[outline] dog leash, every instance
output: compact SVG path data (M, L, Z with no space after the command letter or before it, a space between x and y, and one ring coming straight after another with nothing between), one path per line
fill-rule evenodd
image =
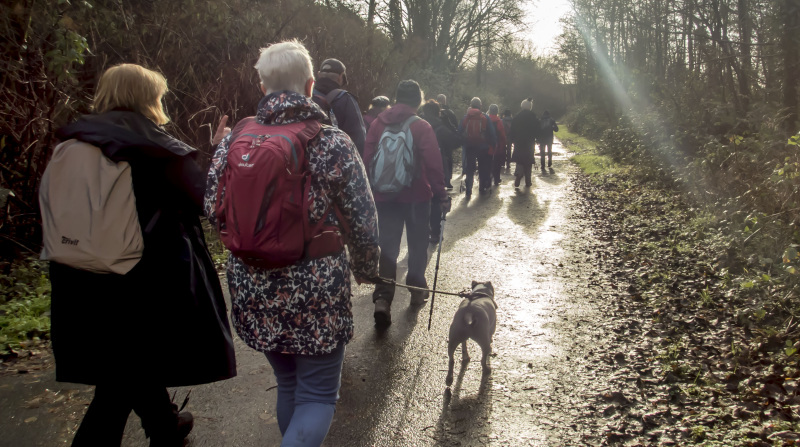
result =
M458 293L448 292L437 290L430 289L402 284L397 283L396 280L381 277L377 277L372 280L379 280L382 284L395 286L405 288L411 290L424 291L433 292L439 294L457 296L465 298L471 295L473 293L470 291L463 291Z

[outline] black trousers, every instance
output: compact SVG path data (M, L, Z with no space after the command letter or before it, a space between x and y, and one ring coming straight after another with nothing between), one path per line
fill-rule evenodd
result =
M481 149L474 147L465 147L466 151L466 161L465 184L467 191L471 192L474 180L474 175L476 164L479 178L479 191L490 190L492 182L492 168L493 158L485 148Z
M403 230L405 227L408 249L408 270L405 283L411 286L427 288L425 273L427 265L427 250L429 241L430 229L429 223L431 206L429 201L411 203L389 202L377 202L379 229L379 244L381 251L379 266L379 273L382 278L396 279L397 273L397 259L399 255ZM395 292L395 287L391 285L377 284L373 296L373 302L377 300L385 300L391 303Z
M504 148L498 148L494 155L492 169L492 177L495 185L499 185L501 177L501 172L506 162L505 153Z
M72 447L120 446L127 419L132 409L140 417L146 434L151 440L173 436L177 428L178 415L177 406L172 403L165 387L156 385L130 384L101 384L96 386L95 395L72 442Z
M531 176L533 163L524 163L516 162L515 165L515 170L514 175L517 177L523 177L524 175L525 181L525 186L532 186L532 180Z
M446 151L442 151L441 154L443 167L444 181L446 187L452 188L451 179L452 179L453 161L452 155L453 155L452 149L449 153Z
M552 166L552 141L548 142L540 142L539 146L540 148L540 152L541 168L544 169L545 167L545 158L547 155L548 167Z

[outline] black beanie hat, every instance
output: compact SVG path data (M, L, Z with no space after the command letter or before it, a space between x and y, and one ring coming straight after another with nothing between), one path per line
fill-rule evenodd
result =
M419 107L422 101L422 93L419 84L413 80L403 80L398 85L396 92L396 102L408 105L416 109Z

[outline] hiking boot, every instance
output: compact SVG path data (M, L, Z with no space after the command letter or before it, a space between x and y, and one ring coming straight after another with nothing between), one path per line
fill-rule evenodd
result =
M522 176L518 175L516 177L515 175L514 185L515 187L519 187L522 179Z
M418 305L425 304L429 296L429 291L410 290L411 297L410 302L411 305Z
M374 317L375 321L375 325L379 327L386 327L391 324L391 320L390 309L391 303L385 300L380 299L375 301Z
M169 433L153 433L150 437L150 447L178 447L184 445L184 441L193 428L193 415L187 411L178 413L177 418L177 424L174 430Z

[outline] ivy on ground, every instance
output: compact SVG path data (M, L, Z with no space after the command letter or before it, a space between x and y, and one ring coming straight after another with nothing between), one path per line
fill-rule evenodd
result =
M629 311L619 319L614 333L621 353L609 360L619 368L619 389L624 399L601 399L612 420L605 435L610 444L648 439L656 445L763 446L800 445L800 294L798 290L798 234L789 215L744 210L736 200L707 203L682 188L680 183L642 182L637 171L615 166L577 182L585 200L582 211L596 222L596 235L615 246L619 255L614 262L616 284ZM580 165L598 155L588 149L578 159Z

